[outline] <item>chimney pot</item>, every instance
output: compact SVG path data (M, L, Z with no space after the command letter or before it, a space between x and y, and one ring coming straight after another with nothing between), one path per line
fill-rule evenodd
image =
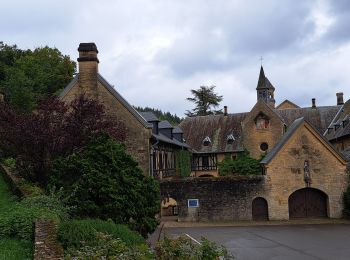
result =
M227 106L224 106L224 116L227 116L228 112Z
M79 73L78 80L80 88L85 92L93 94L93 96L97 95L97 89L98 65L99 61L97 56L98 52L97 47L94 43L80 43L78 49L79 53L79 57L77 60L79 64Z
M343 105L344 104L343 97L343 93L341 92L337 93L336 92L337 100L337 105Z
M314 98L312 98L312 108L316 108L316 99Z

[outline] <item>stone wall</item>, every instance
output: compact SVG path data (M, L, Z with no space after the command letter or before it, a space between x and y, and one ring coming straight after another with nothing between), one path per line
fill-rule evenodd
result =
M297 131L288 141L268 165L266 173L266 184L265 188L266 194L264 195L268 202L270 215L270 219L289 219L288 200L290 195L294 192L307 186L304 180L304 163L307 159L310 169L311 183L309 187L320 190L328 195L328 217L333 218L338 218L342 217L342 193L346 190L348 183L348 175L346 171L346 164L334 154L328 145L317 137L315 132L304 125L300 127Z
M149 175L150 155L150 151L149 142L151 135L151 129L146 128L136 119L134 115L130 113L124 105L120 102L99 82L97 89L92 89L83 87L77 82L75 86L61 99L68 103L69 103L81 94L84 94L92 98L97 99L100 103L104 105L108 115L113 117L117 120L123 122L127 130L127 134L125 143L128 153L132 155L136 160L139 164L145 175Z
M212 178L208 177L196 178L188 178L176 180L163 180L160 182L162 199L170 197L177 201L179 216L179 221L215 221L222 220L226 221L239 220L252 220L252 202L255 197L259 197L264 191L264 176L255 176L247 177L243 176L241 177L222 177ZM199 199L199 208L188 208L188 199Z
M37 220L35 223L35 233L34 256L34 260L54 260L63 259L64 252L62 247L57 240L56 233L57 228L56 224L51 221Z
M268 144L268 148L267 152L271 151L283 134L283 124L280 118L263 102L259 101L252 110L247 118L244 120L242 128L243 138L243 146L249 151L251 156L257 159L261 157L265 152L260 149L260 146L263 142ZM258 113L262 113L269 117L269 124L268 128L264 129L257 129L255 122L255 118L260 114Z

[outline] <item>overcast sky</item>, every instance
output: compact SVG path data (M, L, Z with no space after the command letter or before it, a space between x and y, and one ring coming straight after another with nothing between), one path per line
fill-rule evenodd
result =
M317 105L336 105L336 92L344 92L345 99L350 98L350 1L346 0L331 1L323 0L298 1L292 0L209 0L134 0L120 1L116 0L84 1L65 0L55 1L41 0L21 1L15 0L9 1L1 0L0 17L0 40L8 44L16 44L21 48L33 48L46 45L57 48L63 53L71 56L73 60L77 59L77 48L80 42L95 42L99 50L99 72L133 105L154 107L181 115L193 106L185 99L190 96L190 89L195 89L202 85L215 85L218 93L224 96L221 106L227 105L230 113L249 111L256 102L256 89L262 55L265 74L276 88L275 97L277 105L286 98L301 106L310 106L312 98L316 98Z

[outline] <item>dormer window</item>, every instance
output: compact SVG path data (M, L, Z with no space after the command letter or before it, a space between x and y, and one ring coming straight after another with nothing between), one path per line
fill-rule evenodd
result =
M235 140L234 136L231 134L227 136L227 144L233 144L233 143Z
M265 115L261 113L256 117L255 122L257 130L258 129L265 129L269 128L269 118Z
M204 146L207 146L211 144L211 140L208 136L204 138L203 143Z

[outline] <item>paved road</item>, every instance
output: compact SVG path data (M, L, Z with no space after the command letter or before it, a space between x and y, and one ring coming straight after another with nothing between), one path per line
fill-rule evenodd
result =
M178 235L186 233L198 240L203 236L211 240L223 245L232 252L236 259L250 260L261 259L280 259L284 260L295 259L299 260L310 259L335 260L350 259L350 225L304 225L282 226L222 227L204 227L182 228L165 228L163 233L174 235Z

